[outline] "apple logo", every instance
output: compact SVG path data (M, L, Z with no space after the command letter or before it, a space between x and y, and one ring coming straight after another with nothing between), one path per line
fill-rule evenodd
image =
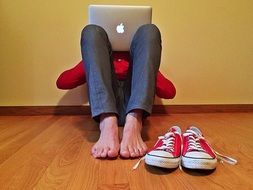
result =
M117 25L116 29L117 33L124 33L124 27L123 23L119 23L121 24Z

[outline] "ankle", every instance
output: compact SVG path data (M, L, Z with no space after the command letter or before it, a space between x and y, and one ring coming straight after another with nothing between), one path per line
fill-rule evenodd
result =
M129 120L131 121L131 120L139 122L142 122L143 111L140 109L135 109L133 110L127 114L126 119L126 123L128 119Z
M102 113L100 116L100 123L106 120L111 120L109 121L117 120L117 118L115 114L113 113Z
M136 115L138 116L134 115L137 113L130 113L127 115L126 122L124 128L124 133L137 133L135 132L141 133L142 127L142 115Z
M101 114L100 117L100 130L103 130L104 128L109 129L113 129L118 127L117 124L117 118L115 114L107 113L103 114Z

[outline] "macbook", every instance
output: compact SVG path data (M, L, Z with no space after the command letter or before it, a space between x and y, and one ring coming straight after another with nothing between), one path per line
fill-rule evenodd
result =
M152 15L152 10L151 6L136 6L114 5L90 5L88 9L89 15L89 24L95 24L100 26L104 28L107 33L112 46L112 51L129 51L132 39L134 35L138 28L142 25L151 23Z

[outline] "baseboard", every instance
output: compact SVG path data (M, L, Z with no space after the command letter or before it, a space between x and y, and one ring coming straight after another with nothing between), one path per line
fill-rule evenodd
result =
M153 113L160 114L182 113L224 113L229 112L227 113L236 112L253 112L253 104L214 104L210 105L204 104L206 105L155 105L153 108Z
M253 104L219 104L215 105L153 105L153 114L173 114L178 113L176 114L185 113L219 113L230 112L228 113L235 112L253 112ZM0 116L8 116L8 115L12 116L19 115L86 115L90 114L90 106L0 106Z
M0 115L87 115L91 113L90 108L89 106L0 106Z

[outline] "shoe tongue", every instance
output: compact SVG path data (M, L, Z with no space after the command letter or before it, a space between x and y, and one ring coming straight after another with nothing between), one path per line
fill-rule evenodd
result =
M179 132L177 133L181 134L181 129L177 126L172 126L168 132Z
M193 131L199 135L200 136L202 136L202 133L201 132L197 127L191 126L189 129Z

